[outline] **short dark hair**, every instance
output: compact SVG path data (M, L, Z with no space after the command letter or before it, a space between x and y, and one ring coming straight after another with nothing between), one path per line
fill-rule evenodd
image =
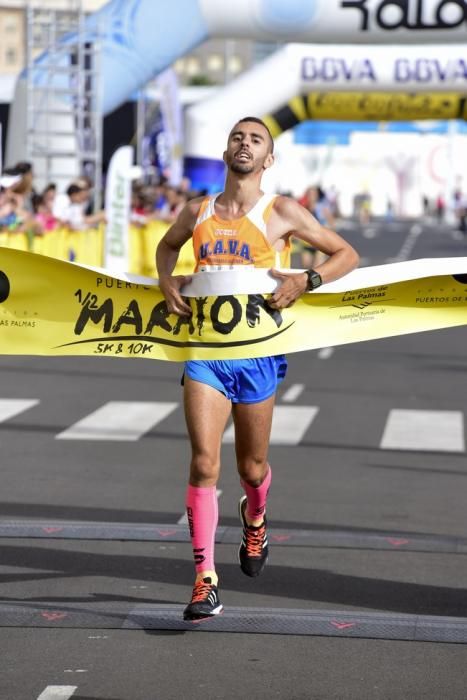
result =
M78 185L73 183L67 188L66 193L69 196L71 196L82 191L82 188Z
M27 161L20 161L14 166L18 173L22 175L32 172L32 163L31 163Z
M4 169L3 172L4 175L15 176L19 176L22 174L21 173L17 168L16 166L12 167L9 167Z
M268 134L270 142L270 148L272 154L274 150L274 141L271 133L269 128L263 120L257 117L252 116L248 116L240 119L236 122L238 124L246 122L253 122L259 124L264 127Z

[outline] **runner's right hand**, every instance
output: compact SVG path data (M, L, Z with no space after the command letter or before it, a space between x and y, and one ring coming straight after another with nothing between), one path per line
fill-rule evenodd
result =
M167 306L169 312L184 317L190 317L192 314L192 309L183 299L180 293L180 289L191 281L191 276L176 275L174 276L169 276L159 279L159 286L165 298Z

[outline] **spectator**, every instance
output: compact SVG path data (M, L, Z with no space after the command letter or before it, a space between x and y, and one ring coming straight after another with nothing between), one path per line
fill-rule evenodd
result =
M15 169L10 169L5 171L0 180L1 195L0 200L0 228L7 229L11 232L16 232L41 233L42 229L35 221L31 213L24 208L24 195L22 185L22 176L17 173Z
M54 200L54 204L52 212L55 217L65 222L71 229L80 230L96 225L105 220L105 215L103 211L88 215L86 213L90 197L90 189L89 184L85 179L81 178L70 184L66 191L66 199L62 197L58 197Z
M442 223L444 219L446 206L445 201L443 194L439 193L437 197L435 206L438 223Z
M300 200L300 204L309 210L322 226L329 227L334 227L334 217L324 190L318 185L308 188ZM306 269L313 268L322 263L326 257L322 252L307 244L301 243L301 265Z
M35 214L35 219L41 226L44 232L46 232L56 229L62 222L53 214L54 203L56 195L56 188L55 184L51 183L44 190L41 195L35 195L33 198L33 202Z
M16 216L13 203L11 196L11 188L16 184L20 182L20 176L11 174L6 170L0 178L0 228L4 229L7 228L16 221Z
M186 204L188 200L187 192L180 188L176 189L172 187L169 191L169 214L170 220L174 221L177 217Z
M145 187L140 183L134 185L132 192L131 207L131 212L130 217L133 224L141 226L145 226L149 220L155 218L154 208L156 195L153 187Z
M15 186L15 191L23 196L22 207L32 215L34 211L33 204L33 198L36 193L33 187L33 167L31 163L27 161L20 161L15 165L13 169L17 174L21 176L21 181Z
M455 200L455 215L457 219L458 225L458 230L465 236L467 233L467 197L460 190Z

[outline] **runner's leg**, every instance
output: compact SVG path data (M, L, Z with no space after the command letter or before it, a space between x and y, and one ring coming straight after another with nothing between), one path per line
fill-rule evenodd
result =
M251 404L234 404L233 411L235 426L237 463L242 485L246 495L241 498L239 504L239 513L243 528L242 538L238 552L241 571L252 578L260 575L268 559L268 543L265 512L268 493L271 481L271 472L267 458L274 402L274 395L264 401Z
M213 584L217 583L214 561L214 543L218 517L216 487L220 470L220 455L222 436L231 408L230 401L220 392L206 384L192 380L185 375L184 386L184 402L186 422L191 443L192 452L189 483L187 491L187 510L198 581L209 575Z
M248 503L245 515L249 525L259 525L263 520L263 514L265 509L267 492L270 483L271 471L267 460L275 395L273 395L264 401L257 403L239 404L233 404L232 411L235 428L235 446L238 471L248 499Z

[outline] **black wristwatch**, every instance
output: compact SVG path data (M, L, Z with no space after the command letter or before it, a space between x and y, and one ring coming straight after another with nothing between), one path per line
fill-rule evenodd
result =
M322 283L322 279L320 275L314 269L309 269L304 272L307 276L307 291L311 291L319 287Z

